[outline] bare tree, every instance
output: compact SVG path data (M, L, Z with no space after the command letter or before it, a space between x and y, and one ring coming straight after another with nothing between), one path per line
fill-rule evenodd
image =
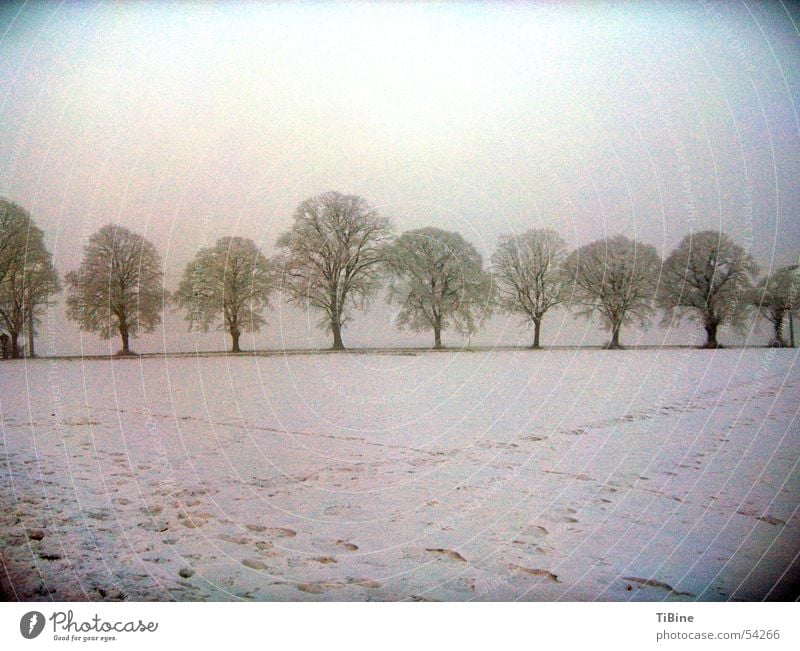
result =
M253 240L239 237L225 237L218 240L214 247L202 249L186 267L180 285L171 298L177 306L186 310L186 319L190 324L190 329L198 327L207 332L210 325L221 318L221 325L232 337L232 352L240 352L239 341L241 332L257 332L266 321L263 315L274 287L274 274L272 264L260 251Z
M140 332L152 332L161 322L161 313L166 295L163 288L163 276L160 257L153 244L141 236L121 226L108 224L92 235L84 249L83 259L78 270L69 273L64 277L68 287L67 316L78 323L82 330L95 333L104 339L109 339L115 331L120 335L122 343L121 355L130 354L129 338L138 336Z
M800 276L796 267L779 269L770 275L762 279L754 289L750 299L753 305L758 309L762 316L772 324L775 333L770 344L775 347L785 347L787 343L783 335L783 324L786 316L791 313L797 314L800 303L798 295L800 291Z
M570 301L578 307L578 315L589 317L598 314L612 335L607 347L613 349L620 348L619 334L622 325L636 321L645 327L648 318L654 311L654 305L661 261L654 247L618 235L610 239L595 241L572 252L564 262L565 279L571 291Z
M415 331L432 329L434 334L434 348L442 348L441 332L450 327L463 334L471 334L475 332L481 320L490 311L492 286L490 275L483 270L482 258L475 248L459 234L434 228L423 228L403 233L389 249L388 260L391 277L388 298L389 302L398 304L401 308L396 322L399 327L408 327Z
M713 231L704 231L687 235L665 261L658 302L665 310L665 322L685 317L702 323L707 336L704 348L719 348L717 337L719 325L728 324L740 329L745 322L751 303L748 299L752 291L752 279L758 272L758 268L751 255L724 233Z
M282 274L282 287L286 289L290 301L322 311L320 326L333 333L333 350L343 350L342 329L349 319L348 310L353 307L363 307L376 292L380 284L385 248L391 237L392 226L388 219L382 217L361 197L328 192L303 201L296 210L292 227L278 239L277 245L284 251L278 259L278 266Z
M13 210L8 211L3 224L6 229L4 240L5 254L4 277L0 284L0 318L9 334L11 346L11 357L20 357L19 336L27 328L28 339L27 356L34 356L34 328L38 320L37 310L51 295L60 291L58 275L52 263L52 256L46 249L43 232L38 228L25 210L16 205Z
M533 229L519 235L505 235L500 237L497 249L492 257L492 265L497 287L497 303L507 312L523 315L528 323L532 323L534 327L533 349L540 348L540 332L542 320L547 311L561 303L564 298L562 264L566 255L566 245L558 233L549 229Z

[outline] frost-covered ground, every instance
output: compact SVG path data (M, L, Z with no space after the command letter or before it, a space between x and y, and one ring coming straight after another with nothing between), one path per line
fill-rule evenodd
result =
M0 549L7 574L1 577L8 596L22 599L483 600L749 600L787 596L796 584L800 541L800 426L800 376L795 350L626 350L622 351L579 350L310 355L0 362Z

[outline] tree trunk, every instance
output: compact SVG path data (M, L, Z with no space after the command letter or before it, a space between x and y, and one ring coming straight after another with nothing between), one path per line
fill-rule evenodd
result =
M541 319L534 319L534 339L533 343L531 347L533 349L540 349L540 335Z
M27 355L30 359L35 356L34 347L34 327L33 310L31 305L29 305L28 310L28 346Z
M782 312L776 315L773 321L774 329L774 339L772 343L772 347L785 347L786 343L783 337L783 327L784 313Z
M434 334L434 349L442 349L441 330L442 330L441 323L441 316L435 316L433 324Z
M621 323L615 323L612 327L612 337L607 347L609 349L617 349L621 348L620 343L619 337L620 333Z
M344 350L344 347L341 335L342 325L343 297L339 297L338 283L335 283L330 289L329 299L330 297L330 304L329 313L331 321L331 329L333 336L333 350Z
M232 346L231 353L237 353L241 352L239 345L240 333L235 327L230 330L230 334L232 338Z
M122 347L121 354L125 355L130 354L129 341L129 334L127 326L125 323L121 323L119 329L122 342Z
M12 332L8 334L10 334L11 342L11 358L16 359L20 357L18 338L19 332Z
M344 347L341 335L341 325L338 319L334 317L331 321L331 328L333 335L333 343L332 350L344 350Z
M704 348L714 349L720 347L717 340L717 336L718 322L715 321L705 322L705 327L707 338Z

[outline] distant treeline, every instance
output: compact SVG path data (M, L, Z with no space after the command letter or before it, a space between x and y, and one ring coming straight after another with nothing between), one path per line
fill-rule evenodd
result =
M107 224L88 239L79 268L65 274L67 316L82 329L106 339L119 335L122 355L130 354L130 339L159 327L165 304L183 312L191 330L206 331L213 326L230 333L233 352L238 352L241 333L258 331L265 323L264 313L275 295L319 314L319 326L331 333L333 350L344 349L342 329L386 285L388 302L398 307L397 327L432 332L434 348L442 347L442 334L449 330L470 336L496 311L515 314L533 327L532 349L540 346L543 319L551 308L562 306L583 317L598 317L611 336L607 348L619 348L621 327L635 322L645 328L659 310L665 326L685 318L697 322L705 331L705 347L717 348L719 326L744 327L755 309L773 325L770 345L785 346L784 321L797 312L799 280L796 265L759 278L758 265L747 251L722 232L704 231L687 235L663 261L653 246L619 235L593 242L570 252L557 231L539 228L502 236L487 266L474 246L457 233L430 227L395 234L393 224L361 197L329 192L304 200L295 211L292 226L277 239L278 255L268 259L250 238L223 237L212 247L201 249L187 265L177 288L170 293L163 287L163 264L153 243L122 226ZM0 327L4 358L21 356L20 337L27 335L27 355L33 355L35 330L45 308L63 288L41 231L24 208L0 198Z

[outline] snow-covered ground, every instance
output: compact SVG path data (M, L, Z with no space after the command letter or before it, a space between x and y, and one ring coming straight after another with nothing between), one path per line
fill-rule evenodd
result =
M113 360L38 360L0 363L0 550L7 575L0 578L10 597L23 599L482 600L749 600L785 596L796 576L800 537L800 426L800 374L795 350L577 350L158 358Z

